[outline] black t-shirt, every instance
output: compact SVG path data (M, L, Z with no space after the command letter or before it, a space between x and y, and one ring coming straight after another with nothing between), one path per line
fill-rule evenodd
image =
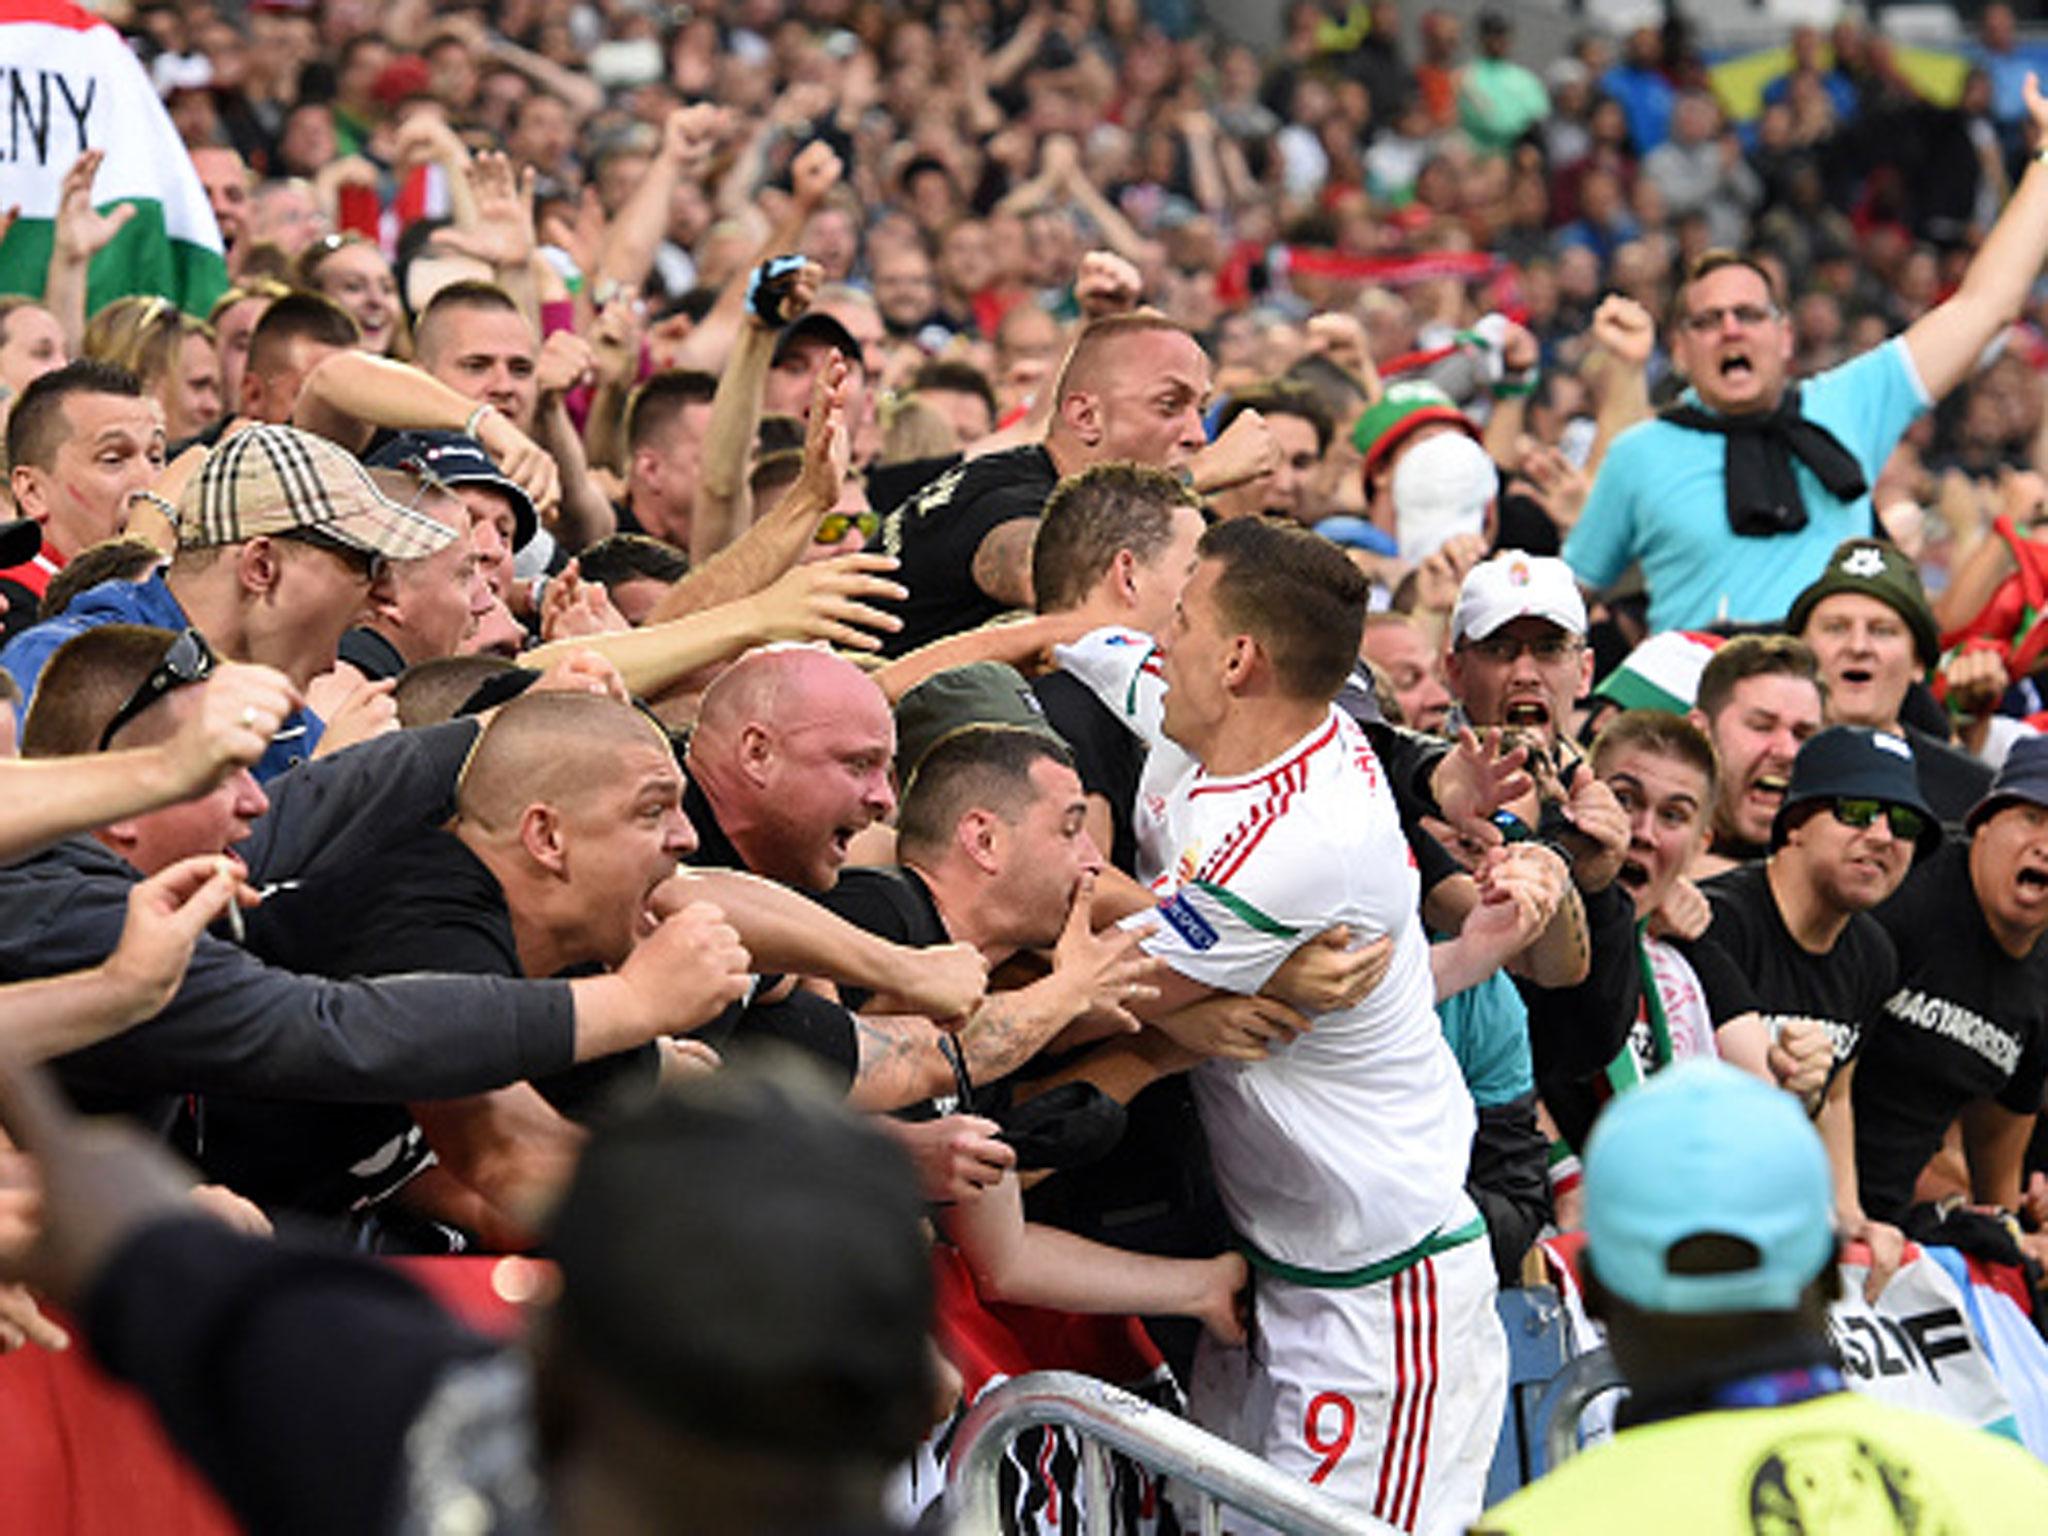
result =
M1899 961L1884 928L1868 913L1854 913L1830 952L1816 956L1800 946L1788 931L1769 886L1766 863L1727 871L1703 884L1714 914L1708 934L1747 978L1766 1027L1804 1016L1822 1024L1833 1046L1837 1073L1855 1058L1894 988Z
M2015 1114L2036 1114L2048 1076L2048 950L2039 944L2026 959L2014 959L1997 943L1983 917L1970 880L1968 845L1951 844L1923 863L1876 913L1898 954L1898 985L1867 1037L1854 1085L1856 1152L1863 1204L1871 1216L1895 1222L1912 1201L1915 1180L1959 1112L1971 1102L1990 1097Z
M1071 749L1084 790L1107 799L1112 812L1113 836L1109 862L1124 873L1135 875L1136 844L1132 815L1146 758L1145 743L1116 717L1086 684L1062 670L1034 678L1031 685L1050 724Z
M510 916L498 880L454 835L436 830L307 883L273 892L248 918L250 950L284 969L339 979L424 972L523 977ZM232 1098L208 1096L195 1151L207 1175L260 1202L321 1215L337 1215L381 1199L424 1167L430 1151L403 1105L321 1104ZM534 1084L561 1112L583 1121L598 1117L616 1094L642 1095L654 1087L660 1059L651 1046L580 1065Z
M1994 775L1991 769L1976 758L1908 724L1903 730L1914 755L1917 775L1922 794L1945 827L1953 831L1960 828L1970 809L1988 792Z
M761 976L751 996L731 1005L694 1035L721 1052L743 1047L751 1041L770 1041L792 1046L826 1063L842 1084L851 1085L859 1068L858 1036L850 1009L799 987L785 990L781 976ZM684 862L694 867L747 871L747 866L720 824L707 797L694 777L688 780L682 807L698 838L698 847ZM782 993L771 1000L765 994Z
M1006 611L1005 605L985 595L973 580L972 563L985 535L1013 519L1038 517L1060 476L1043 446L1030 444L969 460L939 476L886 514L871 546L902 561L894 577L909 589L909 598L894 609L905 622L901 632L883 639L884 655L898 656L940 637L979 626Z

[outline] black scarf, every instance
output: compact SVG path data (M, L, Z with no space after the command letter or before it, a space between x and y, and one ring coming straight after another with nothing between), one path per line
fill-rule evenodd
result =
M1732 532L1741 537L1764 537L1800 531L1809 522L1795 475L1794 458L1804 463L1835 498L1848 503L1864 496L1869 488L1857 461L1828 429L1802 417L1797 386L1787 389L1777 408L1766 413L1732 416L1713 415L1693 404L1679 404L1661 412L1658 419L1683 428L1725 436L1726 512Z

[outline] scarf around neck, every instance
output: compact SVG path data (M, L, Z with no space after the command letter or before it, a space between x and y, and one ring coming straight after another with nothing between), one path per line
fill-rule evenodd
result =
M1808 518L1795 474L1795 459L1805 464L1837 500L1851 502L1865 495L1869 487L1855 458L1828 429L1803 417L1800 410L1800 392L1796 386L1787 389L1778 406L1769 412L1732 416L1716 415L1688 401L1659 412L1659 419L1685 429L1718 434L1726 439L1725 460L1726 512L1731 529L1737 536L1758 538L1796 532L1807 526Z

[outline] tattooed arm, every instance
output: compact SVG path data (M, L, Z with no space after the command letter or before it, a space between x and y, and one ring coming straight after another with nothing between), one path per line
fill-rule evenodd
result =
M992 600L1021 608L1033 606L1031 578L1032 550L1039 524L1039 519L1020 517L1001 523L983 536L974 554L971 570L975 585Z

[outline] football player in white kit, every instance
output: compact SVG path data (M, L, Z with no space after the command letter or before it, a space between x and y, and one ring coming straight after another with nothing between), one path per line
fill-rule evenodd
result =
M1220 1191L1256 1273L1250 1346L1203 1350L1190 1395L1199 1422L1386 1523L1411 1531L1459 1531L1478 1514L1505 1400L1506 1353L1484 1223L1463 1189L1475 1112L1436 1017L1428 940L1417 912L1418 878L1381 766L1357 725L1331 704L1357 656L1368 585L1336 547L1305 531L1256 519L1211 527L1162 650L1166 690L1162 729L1196 764L1149 812L1173 859L1152 884L1157 905L1131 920L1154 927L1146 946L1171 966L1162 1008L1218 992L1255 993L1298 944L1334 924L1396 940L1389 974L1358 1006L1317 1018L1311 1030L1257 1062L1205 1061L1193 1074Z

